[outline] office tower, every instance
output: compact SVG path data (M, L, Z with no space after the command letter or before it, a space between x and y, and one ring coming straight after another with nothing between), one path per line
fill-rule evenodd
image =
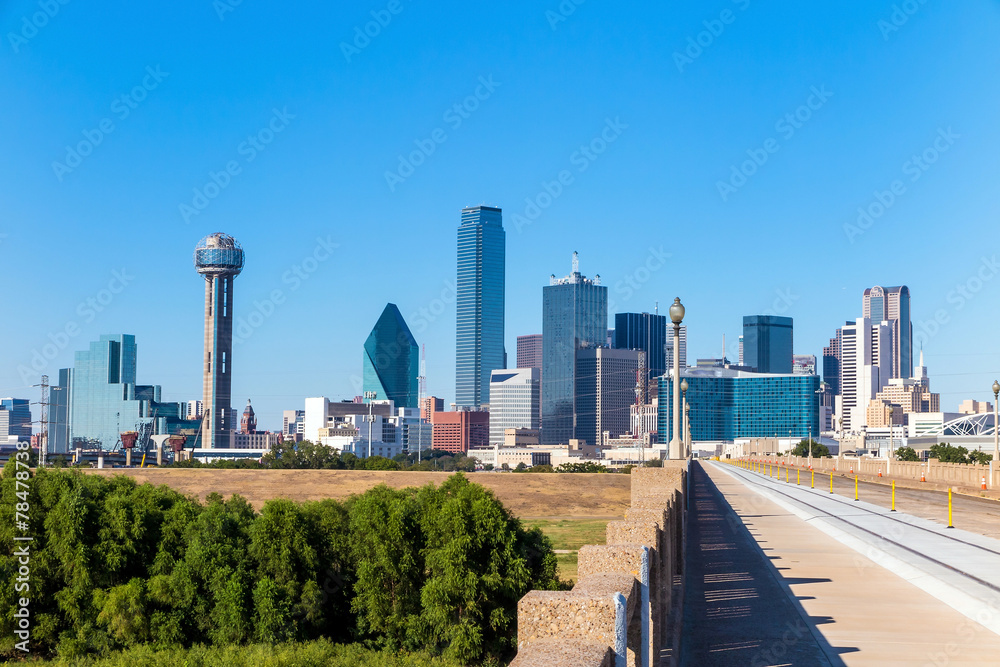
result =
M737 438L805 438L811 433L816 438L819 427L817 397L815 393L819 386L819 377L815 375L766 374L714 367L688 368L681 376L689 382L686 394L689 410L689 424L692 442L719 441L731 441ZM668 442L672 433L672 410L669 402L661 401L658 410L658 437L663 442ZM672 378L665 375L660 378L659 392L663 395L672 395Z
M830 339L830 344L823 349L823 380L827 386L830 394L835 395L840 395L840 375L842 348L842 330L838 328L834 337Z
M897 286L887 287L875 286L865 290L863 296L863 308L862 317L867 318L874 322L889 321L892 337L891 378L909 378L913 368L912 337L912 326L910 316L910 294L907 286Z
M666 356L667 320L666 316L646 313L616 313L613 348L627 350L642 350L645 354L646 380L663 375L667 368L665 361ZM670 336L672 346L672 330Z
M191 420L202 419L204 415L204 403L200 400L191 400L193 401L188 401L184 404L185 410L185 418Z
M240 423L240 433L245 434L252 434L257 432L257 420L249 398L247 404L244 410Z
M673 329L671 324L670 331L666 334L665 343L664 368L669 371L673 366ZM679 351L680 349L679 362L680 368L683 369L687 367L686 358L687 340L686 325L681 324L679 332Z
M542 368L542 342L543 338L541 334L535 334L531 335L517 336L517 368Z
M181 403L161 403L159 385L136 385L137 349L134 335L102 335L98 341L91 343L88 350L75 352L74 366L69 376L69 445L71 449L75 447L112 449L119 440L122 431L137 431L140 435L139 447L146 447L149 435L175 433L185 425Z
M489 402L489 389L491 370L507 367L504 344L505 290L505 232L502 225L502 209L483 206L463 208L458 230L456 324L456 402L458 406L476 408Z
M489 445L502 445L504 441L504 430L509 429L540 429L540 369L532 367L513 370L494 370L491 377L489 416Z
M557 279L552 274L549 286L543 287L542 439L544 444L562 444L574 437L577 350L588 347L602 347L607 341L607 287L600 285L600 276L588 280L579 271L578 255L574 251L572 273L565 278Z
M636 377L639 367L640 350L597 348L585 348L577 351L577 360L575 388L576 394L576 423L574 437L595 445L604 445L604 434L608 433L612 439L631 432L630 417L630 406L636 403Z
M72 369L65 368L58 371L58 384L50 385L49 392L49 432L48 453L53 454L69 452L69 416L70 386Z
M13 436L31 437L31 414L28 399L2 398L0 403L0 437Z
M455 453L467 453L470 449L487 447L489 443L490 413L485 411L460 410L462 411L441 411L432 413L432 448Z
M840 329L841 349L840 378L840 394L836 400L835 411L844 431L857 431L866 425L868 403L887 384L891 376L892 358L892 342L891 327L888 322L875 322L867 318L859 318L853 322L848 322Z
M792 372L796 374L811 375L816 374L817 360L815 355L793 355L792 366Z
M761 373L792 373L793 339L793 323L792 318L777 316L756 315L743 317L743 355L744 365Z
M420 407L420 418L426 422L430 422L433 413L445 410L444 409L444 402L442 398L432 396L421 398Z
M363 387L365 392L375 392L375 398L364 400L392 400L396 407L418 408L418 396L419 348L396 305L388 303L364 344L363 359Z
M197 272L205 277L205 313L203 379L203 400L204 412L201 443L206 448L229 447L229 432L234 430L231 402L232 336L234 301L234 281L244 267L244 250L233 237L222 233L213 233L201 240L194 251L194 261Z
M282 433L287 436L290 435L302 434L304 431L304 424L305 410L283 410L283 422Z
M741 334L738 339L738 365L743 366L744 364L744 338Z

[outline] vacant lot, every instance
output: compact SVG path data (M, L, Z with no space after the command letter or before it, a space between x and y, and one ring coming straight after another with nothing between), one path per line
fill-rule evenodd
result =
M186 495L193 495L203 500L209 493L216 492L226 497L236 494L244 496L258 509L270 498L285 498L300 501L328 498L343 499L382 483L397 488L441 483L451 473L431 472L321 470L228 470L202 469L92 469L85 471L91 474L110 475L121 474L133 477L136 481L169 486ZM579 518L611 520L622 517L630 504L630 475L608 473L500 473L481 472L468 474L469 479L490 489L517 516L527 518Z
M606 539L606 525L610 519L564 518L558 519L546 518L522 517L528 527L538 527L548 536L556 553L559 579L576 581L578 577L578 552L581 547L588 544L604 544Z

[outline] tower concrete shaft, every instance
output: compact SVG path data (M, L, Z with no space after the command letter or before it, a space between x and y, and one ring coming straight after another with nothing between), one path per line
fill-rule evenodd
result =
M230 275L206 275L203 399L204 411L203 446L216 448L229 446L229 432L235 427L231 422L231 386L233 313L232 302L234 277Z

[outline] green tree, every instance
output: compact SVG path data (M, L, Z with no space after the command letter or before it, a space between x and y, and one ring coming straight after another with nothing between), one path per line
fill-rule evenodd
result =
M569 462L561 464L556 468L556 472L565 473L604 473L608 472L606 467L591 461L585 462Z
M930 458L937 458L940 462L951 463L968 463L968 451L965 447L957 446L953 446L947 443L941 443L930 446L929 454Z
M827 446L812 440L803 439L789 452L794 456L805 457L809 456L809 451L811 447L813 457L818 457L822 458L831 456L829 449Z
M895 452L897 460L907 462L915 462L920 460L918 455L914 449L907 446L897 448L896 452Z
M994 456L978 450L974 450L968 453L968 459L969 463L980 464L988 464Z

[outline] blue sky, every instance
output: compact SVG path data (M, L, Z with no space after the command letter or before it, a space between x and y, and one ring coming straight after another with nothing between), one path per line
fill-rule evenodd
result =
M427 352L428 392L453 400L455 240L461 207L482 203L503 206L507 236L507 349L513 361L516 335L541 332L541 289L550 274L566 275L575 249L586 275L601 274L616 311L647 311L680 295L688 310L689 358L720 355L724 333L732 351L745 314L772 312L795 318L795 352L818 355L838 325L859 315L866 286L908 284L913 297L913 324L943 406L952 410L962 398L985 399L1000 368L999 266L994 264L1000 195L997 190L1000 2L804 2L793 8L751 0L694 3L514 2L483 6L449 2L312 3L296 7L260 2L61 4L15 0L0 7L0 253L7 284L0 364L0 394L35 398L39 372L52 376L101 333L128 332L137 336L139 382L161 384L168 400L200 399L203 284L191 265L192 248L208 232L231 232L247 249L246 269L236 282L236 316L261 312L234 351L234 407L252 397L263 427L277 428L282 408L301 408L306 395L355 396L364 340L387 301L397 304ZM859 206L873 215L858 224Z

